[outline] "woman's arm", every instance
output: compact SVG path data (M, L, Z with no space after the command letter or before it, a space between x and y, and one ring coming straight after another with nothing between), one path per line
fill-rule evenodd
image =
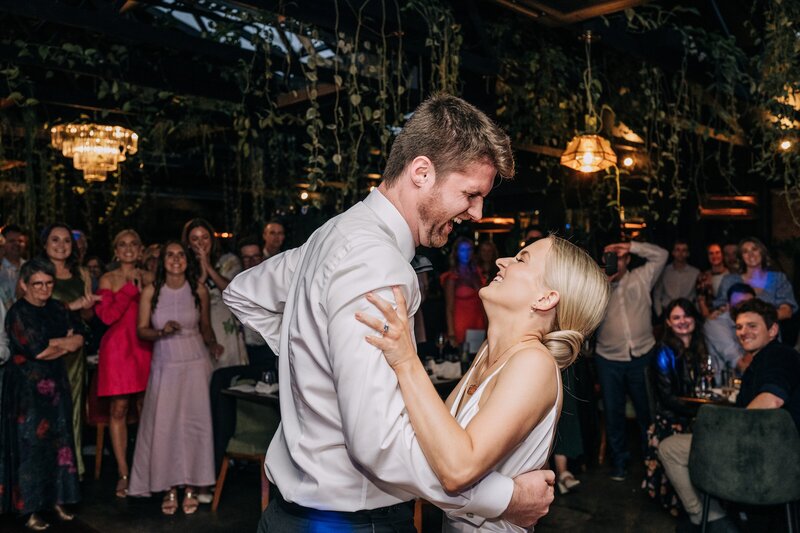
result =
M513 356L495 379L493 390L467 428L461 428L442 402L414 350L409 331L404 299L401 292L395 288L394 292L398 307L397 313L386 301L370 296L369 300L381 310L390 325L389 332L381 337L367 337L367 342L383 350L398 378L402 395L412 424L426 458L447 492L458 492L474 484L515 448L539 422L553 405L557 394L558 380L556 367L549 353L543 348L523 348ZM382 331L383 322L375 318L359 314L358 319L369 326Z
M152 300L154 293L154 287L151 285L145 287L142 292L139 305L137 327L137 334L140 339L147 341L154 341L164 336L164 330L158 330L152 327L151 321L152 307ZM164 328L170 325L169 322Z
M74 334L70 333L67 337L55 338L49 340L48 347L37 355L35 359L42 360L52 360L67 354L78 350L83 344L84 339L82 335Z

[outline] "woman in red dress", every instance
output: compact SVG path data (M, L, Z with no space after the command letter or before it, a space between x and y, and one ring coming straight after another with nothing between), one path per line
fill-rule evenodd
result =
M117 462L119 478L116 488L116 496L124 498L127 494L129 469L126 456L127 440L127 417L131 395L135 395L136 403L141 404L148 380L152 348L152 344L137 338L137 327L139 300L142 288L153 281L151 273L137 267L142 255L143 247L139 236L134 230L129 229L118 232L113 242L114 257L120 263L117 268L103 275L99 282L98 295L102 296L102 301L94 307L96 314L109 328L101 340L99 351L98 378L98 396L111 396L109 430L114 454Z
M465 339L466 329L486 329L486 316L478 292L486 283L485 279L476 265L474 254L475 247L470 239L461 236L454 243L450 259L451 266L450 270L442 275L440 280L444 290L448 333L448 339L451 345L457 346L462 344Z

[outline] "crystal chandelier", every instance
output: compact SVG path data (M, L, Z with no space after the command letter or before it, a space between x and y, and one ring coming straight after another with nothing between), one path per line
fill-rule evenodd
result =
M119 163L126 160L126 155L136 153L138 148L138 135L131 130L118 126L114 126L94 124L65 124L51 127L51 143L53 147L61 151L64 156L72 158L74 167L79 170L83 170L85 181L105 181L108 172L115 171Z
M591 31L586 31L582 38L585 42L587 62L587 68L584 74L588 111L585 118L587 133L575 136L568 144L560 159L560 164L579 171L589 173L607 169L617 164L616 154L612 149L609 141L597 133L598 129L598 116L594 108L593 98L591 94L591 88L593 84L591 66L591 41L596 38Z

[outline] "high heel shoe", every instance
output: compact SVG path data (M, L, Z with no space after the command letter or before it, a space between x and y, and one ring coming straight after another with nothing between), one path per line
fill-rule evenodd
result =
M163 499L161 509L162 509L162 513L169 516L174 515L177 510L178 506L177 499L177 488L171 488L168 492Z
M572 473L568 471L566 471L559 475L557 483L559 494L564 495L569 493L575 488L580 485L580 481L576 479Z
M60 520L65 521L72 521L75 517L75 515L67 512L61 505L57 504L53 507L56 513Z
M33 531L43 531L49 528L50 524L39 517L36 514L32 513L27 521L25 525L26 528Z
M198 503L197 495L194 488L186 488L184 497L182 505L182 509L184 513L188 515L193 514L197 511L198 507Z
M115 493L118 498L123 498L127 497L128 487L128 475L120 476L116 486Z

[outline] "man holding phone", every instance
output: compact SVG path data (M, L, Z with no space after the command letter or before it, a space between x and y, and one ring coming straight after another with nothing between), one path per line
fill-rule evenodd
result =
M653 244L630 242L607 245L604 249L605 266L612 288L606 316L597 331L596 355L595 360L603 400L607 437L611 455L611 480L624 481L626 474L625 468L630 453L626 450L625 426L625 413L626 393L630 396L635 409L644 449L647 429L650 422L647 394L645 368L649 365L656 342L652 333L652 306L651 291L668 258L668 252ZM631 271L627 270L632 255L636 255L647 261L644 265Z

